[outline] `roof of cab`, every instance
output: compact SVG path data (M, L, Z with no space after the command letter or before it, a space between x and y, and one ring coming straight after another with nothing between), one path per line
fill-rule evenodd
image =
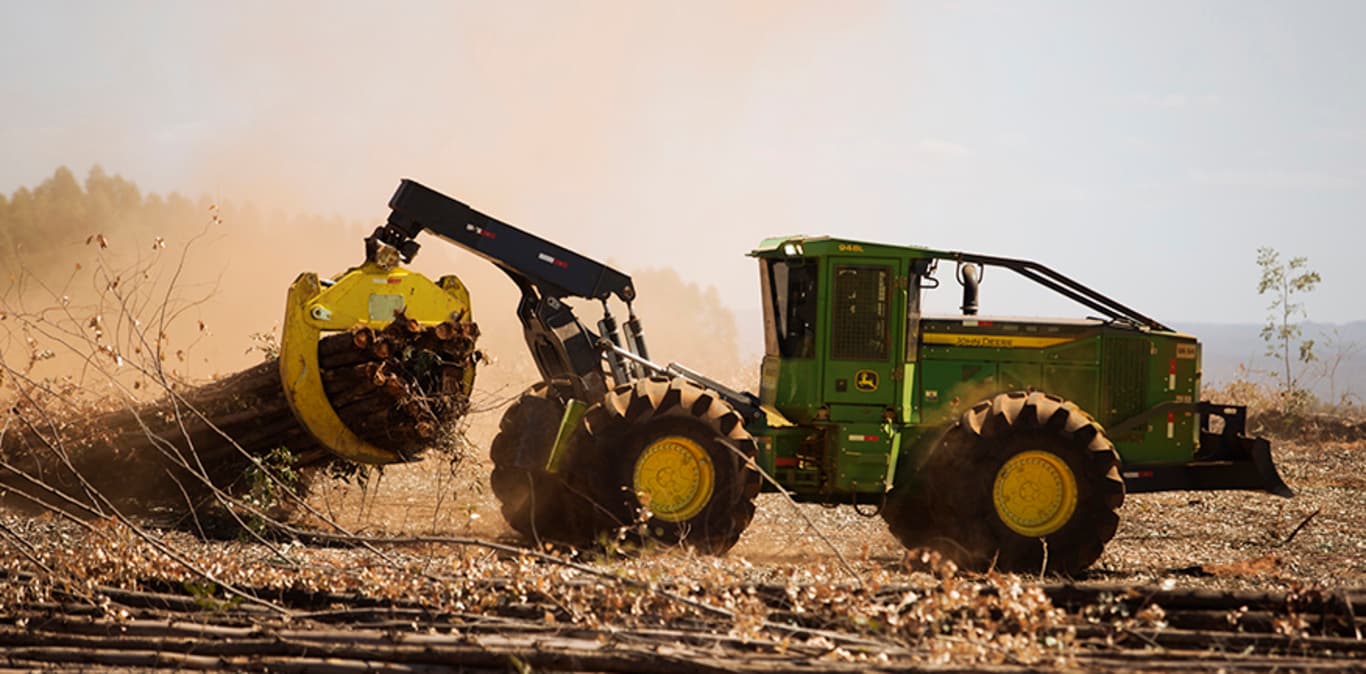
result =
M755 257L818 256L836 254L847 254L892 257L947 257L951 254L922 247L898 245L838 238L827 236L789 235L764 239L749 255Z

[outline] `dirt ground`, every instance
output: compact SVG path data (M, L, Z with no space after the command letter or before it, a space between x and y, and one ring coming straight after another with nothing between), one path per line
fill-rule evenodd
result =
M1254 492L1176 492L1128 495L1122 508L1120 528L1101 559L1079 581L1102 583L1144 583L1172 581L1180 587L1259 590L1285 588L1291 583L1366 590L1366 442L1275 440L1272 449L1283 478L1297 493L1290 499ZM364 494L357 486L332 483L314 492L317 505L359 528L377 533L413 535L439 533L480 536L515 542L515 536L503 523L495 500L484 485L488 469L480 447L493 436L497 412L473 415L465 433L471 442L468 457L458 466L433 462L388 468L376 487ZM862 516L850 508L792 504L778 494L761 494L754 521L728 556L758 565L837 563L840 555L858 568L896 564L907 554L878 516Z
M489 404L469 417L458 459L391 466L365 483L324 480L314 483L309 504L354 535L347 544L197 540L190 533L0 514L0 533L14 554L0 567L0 670L95 666L145 672L166 667L266 671L632 671L680 672L1033 671L1366 671L1359 616L1366 616L1366 441L1274 441L1273 451L1295 499L1243 492L1130 495L1123 506L1119 531L1094 569L1075 579L959 573L927 554L902 550L881 520L841 508L792 504L776 493L760 495L756 519L729 555L719 558L658 549L631 557L532 552L505 526L488 488L485 452L501 411Z

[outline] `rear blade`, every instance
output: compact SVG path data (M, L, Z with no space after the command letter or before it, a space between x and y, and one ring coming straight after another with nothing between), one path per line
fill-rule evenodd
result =
M1242 435L1201 433L1201 458L1195 461L1179 464L1160 464L1126 465L1122 470L1127 492L1132 493L1183 490L1245 490L1262 491L1286 498L1293 497L1294 493L1281 477L1271 455L1269 440L1260 437L1252 438Z

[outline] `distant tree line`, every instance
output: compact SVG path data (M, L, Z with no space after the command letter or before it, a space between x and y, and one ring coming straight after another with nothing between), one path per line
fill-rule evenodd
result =
M90 169L83 185L65 165L34 188L20 187L8 196L0 193L0 259L11 272L15 262L22 261L25 268L41 274L43 264L51 262L55 253L71 246L83 244L88 237L100 233L150 233L159 230L179 229L186 222L205 219L205 208L176 192L164 197L154 194L143 194L136 184L118 175L110 175L98 165Z
M270 213L268 217L250 203L215 203L205 195L193 198L174 192L164 195L142 191L135 182L95 165L81 182L65 165L34 187L21 187L7 195L0 192L0 272L0 286L19 269L41 277L68 273L74 248L84 247L92 236L104 235L122 251L146 250L161 237L173 246L206 229L215 218L227 224L215 233L233 232L235 240L260 239L272 230L309 231L335 231L339 228L353 229L359 226L339 217Z

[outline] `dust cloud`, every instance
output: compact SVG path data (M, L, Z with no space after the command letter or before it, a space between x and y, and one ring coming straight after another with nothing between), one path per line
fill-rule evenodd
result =
M134 185L93 168L83 190L66 168L34 188L14 193L15 209L26 216L10 223L10 209L2 211L9 230L0 240L0 265L8 273L0 281L0 309L90 334L97 316L106 335L114 335L119 316L135 317L144 324L160 319L159 306L172 307L166 331L167 370L182 378L199 380L236 371L262 360L267 345L278 338L287 288L297 275L308 270L329 278L363 261L363 240L377 223L265 211L250 204L216 203L205 197L142 195L117 208L101 206L109 193L136 192ZM749 374L738 347L735 315L722 304L717 288L688 283L672 269L643 269L633 275L641 297L635 308L644 321L653 354L665 361L680 361L739 386L754 386L753 381L732 381L737 373ZM433 278L454 273L470 288L474 313L483 333L479 346L488 358L479 374L480 399L503 400L540 379L529 356L515 312L520 293L510 279L490 263L425 234L414 268ZM37 377L89 374L82 357L61 347L57 331L33 331L33 350L56 353L33 371ZM29 331L5 327L4 354L13 362L30 346L20 338ZM597 302L579 302L580 317L591 329L602 312ZM614 307L624 321L624 307ZM117 293L108 285L117 278Z
M179 285L212 296L181 317L193 329L181 339L194 345L193 356L178 366L193 378L234 371L260 359L250 335L278 331L287 286L303 270L330 276L362 261L362 238L386 216L386 201L402 176L420 180L477 208L638 277L641 313L656 360L681 362L750 389L758 383L751 363L760 346L757 275L743 253L763 236L783 232L802 221L784 210L786 184L755 178L788 156L777 152L791 140L770 138L741 151L735 141L764 122L754 103L780 73L818 68L823 48L849 38L851 27L877 20L879 9L768 1L707 7L599 2L460 6L447 4L237 3L227 6L167 6L158 20L175 27L165 43L124 45L105 33L110 61L141 69L175 86L125 92L142 100L132 110L110 99L108 121L52 136L42 153L90 157L140 183L139 167L150 167L145 188L193 195L198 211L174 224L104 228L116 248L141 254L159 236L169 262L194 238ZM487 262L428 237L414 268L433 277L454 272L469 286L491 364L480 373L488 390L520 389L535 379L514 313L516 288ZM55 258L42 273L51 278L67 278L72 260ZM815 106L784 111L791 122L823 113ZM159 120L154 146L138 146L151 120ZM84 256L83 235L57 242ZM585 306L583 319L596 322L598 308ZM212 221L207 205L216 204L221 221ZM714 196L695 200L700 185Z
M873 110L854 93L880 85L839 72L832 57L860 43L859 29L882 17L879 5L841 6L764 1L740 4L498 3L485 5L315 2L163 6L156 13L167 34L132 45L137 12L93 10L69 18L85 26L105 13L112 30L93 36L112 67L141 73L126 91L110 83L82 102L110 116L99 123L76 118L39 144L13 146L27 155L50 157L30 182L64 162L80 173L96 162L137 180L145 189L205 196L219 203L255 203L271 235L239 249L266 282L289 281L295 269L335 269L354 234L292 222L291 213L319 214L372 225L384 217L384 204L400 178L410 177L593 258L614 260L625 271L672 267L687 283L716 286L722 303L738 312L740 349L754 355L761 347L755 273L744 253L765 236L833 228L831 215L796 206L793 194L810 191L831 170L820 153L845 141L865 117L844 118L845 109ZM458 253L430 245L419 263L463 270L471 262ZM265 246L289 251L283 258L262 258Z

